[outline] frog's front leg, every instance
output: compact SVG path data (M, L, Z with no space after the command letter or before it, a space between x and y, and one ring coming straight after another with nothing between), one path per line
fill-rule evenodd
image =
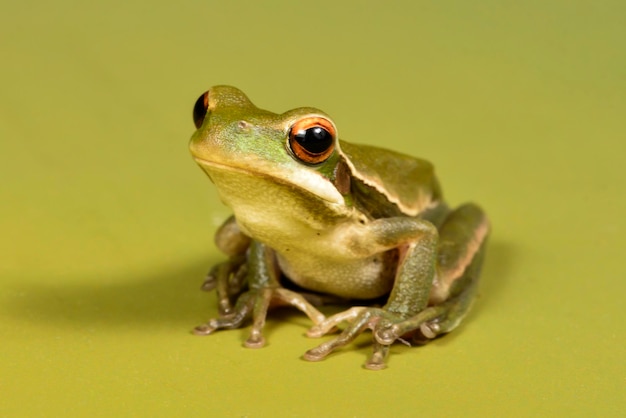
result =
M473 204L463 206L449 214L438 231L429 221L413 218L390 218L373 221L366 237L372 240L374 250L377 245L381 247L396 248L401 252L401 258L393 288L387 303L383 308L354 308L331 317L310 329L309 336L321 336L345 320L350 324L338 337L307 352L303 358L310 360L320 360L335 349L351 342L364 330L371 329L374 334L373 354L365 364L365 368L376 369L384 368L389 345L406 335L412 335L421 338L431 338L451 330L459 323L469 308L480 268L484 245L488 230L488 223L481 209Z
M279 272L274 252L268 246L256 241L252 241L248 252L247 261L246 279L249 289L240 295L232 311L210 320L205 324L195 328L194 333L198 335L208 335L218 329L230 329L240 327L247 319L252 318L253 323L249 336L244 345L251 348L261 347L266 343L262 333L268 310L273 305L291 305L303 311L316 325L325 319L324 315L315 308L301 295L280 286L278 278Z

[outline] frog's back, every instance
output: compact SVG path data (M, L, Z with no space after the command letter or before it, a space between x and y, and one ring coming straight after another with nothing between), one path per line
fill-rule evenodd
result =
M403 213L410 216L415 216L440 203L442 199L442 195L438 181L435 175L433 165L428 161L403 154L391 150L365 145L355 145L340 140L340 148L354 177L365 185L374 189L397 207Z

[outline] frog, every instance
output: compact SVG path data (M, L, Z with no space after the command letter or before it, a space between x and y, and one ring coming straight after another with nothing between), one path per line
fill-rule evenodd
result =
M490 225L484 211L472 202L453 208L446 203L432 163L374 145L357 145L338 138L336 123L329 115L314 107L300 107L280 114L258 108L240 89L218 84L202 94L193 107L194 132L189 144L192 156L217 189L220 199L233 213L215 233L215 244L228 258L214 266L206 277L203 288L217 293L218 316L195 328L196 335L209 335L218 330L251 327L243 346L257 349L267 344L263 332L269 311L275 306L291 306L303 312L313 323L306 336L318 338L331 334L330 339L303 353L304 360L320 361L335 351L346 348L365 331L371 332L372 349L363 366L367 369L380 370L387 366L390 349L393 343L424 344L455 329L467 315L475 298ZM323 303L345 302L337 313L327 316L318 309Z

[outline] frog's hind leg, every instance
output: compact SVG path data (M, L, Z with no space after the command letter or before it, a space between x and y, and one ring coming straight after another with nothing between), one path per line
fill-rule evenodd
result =
M461 206L450 213L439 229L439 236L437 266L437 275L430 298L428 310L438 311L436 317L425 322L420 327L421 333L428 338L433 338L437 335L449 332L458 326L469 310L475 295L484 256L486 243L489 230L489 223L482 209L476 205L469 203Z
M470 310L473 301L475 297L482 261L484 257L484 243L470 264L466 269L460 280L464 282L464 286L460 292L440 304L429 307L421 313L424 317L422 322L419 327L419 331L412 336L415 343L424 343L442 334L448 333L458 326Z
M412 335L415 341L421 343L451 331L459 325L468 312L475 296L489 229L487 218L479 207L473 204L466 204L450 212L439 227L439 236L437 262L437 273L429 300L429 306L414 316L387 329L382 329L374 335L381 344L389 343L402 335Z

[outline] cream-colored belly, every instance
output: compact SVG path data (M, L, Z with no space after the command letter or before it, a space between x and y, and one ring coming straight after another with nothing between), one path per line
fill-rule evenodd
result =
M395 263L396 257L391 253L384 253L365 258L353 260L339 259L334 260L303 254L277 254L278 263L283 273L292 281L302 287L313 291L331 294L350 299L370 299L382 296L390 292L395 276Z

